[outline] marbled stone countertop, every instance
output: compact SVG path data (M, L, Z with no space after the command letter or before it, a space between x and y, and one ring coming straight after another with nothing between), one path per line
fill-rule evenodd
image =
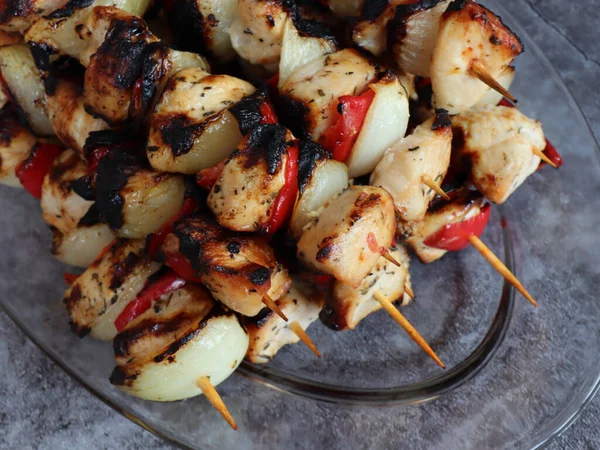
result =
M129 421L105 405L67 376L33 345L4 315L0 313L0 449L148 449L166 449L171 447L158 438ZM600 139L600 95L598 89L600 78L600 48L597 43L600 36L600 9L596 0L565 1L561 0L504 0L505 7L515 16L520 17L534 39L547 55L578 102L591 125L596 136ZM575 424L550 445L550 449L600 449L600 395L589 404ZM554 38L550 42L536 39L542 30Z

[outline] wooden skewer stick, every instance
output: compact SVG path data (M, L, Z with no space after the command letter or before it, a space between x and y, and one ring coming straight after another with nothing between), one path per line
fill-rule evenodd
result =
M436 182L429 177L429 175L424 174L421 178L421 182L441 196L446 200L450 200L450 198Z
M322 356L308 335L305 331L297 321L292 321L294 322L289 323L289 327L298 337L316 356L320 358Z
M286 322L288 322L288 318L286 316L272 299L266 294L265 295L262 300L262 301L270 310L274 312L279 316Z
M408 294L411 299L414 299L415 297L414 291L412 289L408 284L405 284L404 287L404 292Z
M505 88L496 80L492 76L484 66L476 61L471 64L470 69L470 73L476 77L491 88L495 90L502 95L515 104L518 100Z
M539 306L533 298L514 275L496 256L477 236L469 236L469 241L494 268L528 300L535 306Z
M398 267L401 267L401 263L396 260L386 248L382 254L383 257L393 264Z
M534 147L533 149L533 153L537 156L539 157L545 162L551 166L556 169L558 168L556 164L552 161L540 150Z
M204 376L197 379L196 384L202 391L205 396L209 401L217 410L224 418L234 430L237 430L237 426L233 418L215 388L210 381L208 377Z
M429 345L413 326L410 323L394 306L390 300L380 291L376 291L373 296L392 317L407 333L411 337L440 367L445 368L445 366Z

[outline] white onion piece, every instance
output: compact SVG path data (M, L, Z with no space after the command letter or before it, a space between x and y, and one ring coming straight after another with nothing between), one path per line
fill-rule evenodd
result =
M497 106L504 96L493 89L490 89L475 105L475 107L487 105ZM516 74L514 66L509 66L495 79L508 91L514 79Z
M321 3L327 5L332 12L337 15L345 17L355 17L359 15L362 8L365 0L322 0Z
M227 62L235 58L236 54L232 46L229 33L229 29L236 15L238 0L195 0L198 10L204 19L205 37L205 47L221 62Z
M182 173L192 175L203 169L211 167L228 158L235 149L242 139L238 121L230 111L226 110L206 120L206 125L201 134L195 137L194 143L189 151L178 156L174 155L170 148L163 148L156 151L147 150L147 155L152 167L158 171ZM152 147L150 139L148 147Z
M135 16L142 17L150 5L151 0L96 0L88 7L75 10L71 16L52 19L41 17L34 22L25 34L25 41L48 45L62 55L67 55L79 60L81 54L89 44L90 31L87 26L87 22L94 8L100 6L113 6ZM88 54L87 63L90 55Z
M293 237L299 239L303 232L304 227L314 219L320 209L329 201L335 197L348 187L349 181L347 168L345 164L334 160L319 160L315 168L311 177L295 205L292 217L290 223L290 231Z
M45 91L42 79L27 45L18 44L0 48L0 69L8 88L18 105L23 111L32 130L36 135L45 136L53 135L54 131L45 111Z
M132 239L143 238L156 231L178 212L183 202L185 190L183 177L169 174L163 174L142 170L129 178L127 184L120 192L124 200L123 213L123 226L116 231L119 236Z
M372 172L383 156L385 150L404 137L407 128L409 116L409 104L405 89L396 77L391 75L387 75L379 81L370 85L369 88L375 91L375 97L369 109L362 128L347 161L349 178L354 178Z
M288 18L285 24L279 66L279 82L278 86L282 86L292 73L298 68L326 54L335 52L336 48L333 42L323 38L305 37L300 36L293 23L293 19Z
M65 235L55 232L51 253L60 261L73 266L86 267L90 265L107 245L115 239L114 235L107 224L98 224L91 226L81 226L77 227Z
M401 41L393 45L393 53L396 61L399 67L406 72L425 77L429 77L431 57L435 46L439 27L440 17L446 10L450 0L443 0L436 5L428 9L420 10L410 14L406 18L401 24L395 22L391 26L403 27ZM404 6L404 8L410 8L410 6Z
M175 401L203 394L197 383L199 377L208 377L212 385L216 386L232 374L243 359L248 348L249 340L248 335L239 323L237 318L233 314L228 316L219 316L208 319L206 325L191 339L174 354L175 358L172 362L166 358L160 362L151 360L140 367L135 379L129 386L118 386L125 392L134 396L153 401Z

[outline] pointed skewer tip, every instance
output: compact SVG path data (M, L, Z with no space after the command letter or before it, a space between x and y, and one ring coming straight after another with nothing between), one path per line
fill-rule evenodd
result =
M196 382L197 386L200 388L207 399L223 417L229 424L234 430L237 430L237 425L234 420L220 396L210 381L208 377L204 376L198 378Z
M536 148L533 148L533 153L545 162L551 166L556 169L558 169L558 167L553 161L549 159L547 155L540 150Z
M288 318L287 317L281 310L273 300L266 294L265 295L262 300L262 301L267 307L268 308L275 313L280 317L286 322L288 322Z
M401 267L401 263L394 258L389 251L387 249L383 251L382 256L397 267Z
M429 176L424 174L421 178L421 182L441 196L445 199L450 201L450 198L444 190L433 180Z
M518 101L513 95L496 80L480 62L474 61L470 67L470 73L477 78L482 82L502 95L512 102L516 104Z
M431 357L442 369L446 367L433 350L425 340L406 318L396 309L391 301L380 291L376 291L373 296L392 317L407 333L413 340L416 343L425 351L427 355Z
M293 321L289 323L289 327L298 337L316 356L320 358L322 356L306 332L297 321Z
M537 303L512 272L500 260L478 237L473 235L468 238L470 242L490 264L497 271L505 278L505 280L515 287L522 295L536 307L539 305Z

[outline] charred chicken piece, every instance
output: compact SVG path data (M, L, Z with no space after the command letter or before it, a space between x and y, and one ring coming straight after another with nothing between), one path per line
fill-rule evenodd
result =
M109 125L101 119L95 118L86 111L80 83L71 78L62 78L57 80L55 88L51 95L46 95L46 109L50 120L57 137L67 146L78 151L80 156L84 157L84 148L86 141L91 133L104 130L109 129Z
M210 192L207 203L221 226L236 231L260 231L270 216L274 202L286 182L285 174L289 156L287 152L287 147L295 144L293 135L282 126L277 124L264 124L257 127L247 135L227 161L220 176Z
M264 307L262 300L267 295L273 300L279 299L289 288L291 282L286 269L277 262L272 250L263 238L229 231L221 227L214 220L199 214L195 214L184 218L175 223L172 233L167 236L162 247L162 252L165 256L167 265L184 278L203 283L211 292L214 297L229 308L246 316L256 316Z
M151 308L128 324L124 330L115 337L113 345L117 365L110 378L111 382L130 395L154 401L174 401L203 394L196 381L201 377L208 377L214 387L233 373L243 359L248 347L248 335L233 313L225 310L213 300L205 289L197 285L190 284L160 298Z
M315 220L307 226L298 243L298 257L307 265L321 272L332 275L337 279L356 289L378 261L383 251L387 250L391 245L396 226L393 199L387 191L379 187L365 186L352 186L330 201Z
M339 97L346 95L357 95L363 93L378 74L378 67L353 49L345 49L338 52L318 58L296 69L279 89L282 103L285 107L285 118L284 122L290 124L292 130L296 136L303 136L307 135L318 142L326 130L333 125Z
M87 165L74 150L69 149L64 151L56 158L50 171L44 179L42 186L41 206L42 216L47 223L62 233L68 233L74 229L92 206L93 202L84 199L73 190L72 183L87 174Z
M302 290L302 286L297 287L298 283L294 280L290 289L284 296L277 301L277 305L290 321L286 322L274 312L267 309L256 317L246 322L246 328L249 334L250 342L246 357L253 364L263 364L269 362L283 346L299 342L298 336L288 327L291 322L298 322L305 331L313 321L317 320L325 302L324 295L310 295Z
M36 18L48 15L68 4L68 0L30 0L26 1L18 0L4 0L0 6L0 30L7 32L24 32Z
M444 178L449 166L452 140L452 132L450 119L446 111L438 110L436 115L417 127L412 134L401 140L387 151L371 176L371 185L384 187L393 197L397 215L404 221L418 221L424 217L430 202L437 194L422 182L424 174L439 184Z
M454 152L470 167L470 179L480 192L491 201L498 204L505 202L508 198L539 166L540 158L534 154L533 149L543 151L547 145L540 122L528 118L515 108L488 105L471 109L452 118L453 131L456 135Z
M160 264L152 262L145 254L145 240L132 240L120 239L113 242L90 266L73 284L66 292L64 298L64 303L70 317L72 330L81 337L91 332L92 336L104 340L110 340L118 333L113 322L129 302L133 300L142 289L150 276L160 268Z
M147 154L152 166L159 171L179 172L187 174L194 174L205 168L211 167L226 159L241 141L242 137L236 117L231 113L230 108L241 100L255 91L254 87L243 80L225 75L211 75L199 68L188 68L179 72L169 80L166 87L153 111L150 121L150 130L147 148Z
M37 140L30 132L17 121L10 110L5 108L0 113L0 183L15 187L22 187L15 174L15 170L19 164L25 160L29 155Z
M382 308L381 304L372 295L378 291L382 293L393 302L399 302L403 307L412 300L405 292L405 285L410 287L409 260L408 252L405 247L400 246L394 249L390 249L391 256L402 264L399 268L383 257L379 257L376 263L357 288L352 287L338 280L334 281L332 289L332 296L328 298L327 303L320 316L322 321L329 327L337 331L355 328L361 320L370 314Z
M445 108L453 115L464 111L475 104L491 89L473 74L473 65L479 65L489 73L493 79L497 79L517 55L523 51L523 46L518 37L492 12L471 0L455 0L449 6L447 10L442 16L436 43L431 60L430 73L434 96L434 103L437 108Z
M165 7L167 16L177 43L180 48L208 55L220 63L225 63L233 60L236 54L232 46L229 30L233 23L236 16L238 0L175 0L170 7Z

